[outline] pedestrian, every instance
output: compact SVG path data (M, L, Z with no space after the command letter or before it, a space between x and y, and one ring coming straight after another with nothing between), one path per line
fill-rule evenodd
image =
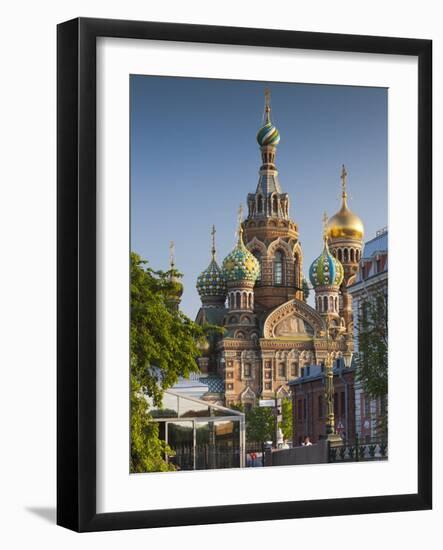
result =
M304 435L304 439L302 443L302 446L312 446L312 442L310 441L310 437L306 435L305 437Z

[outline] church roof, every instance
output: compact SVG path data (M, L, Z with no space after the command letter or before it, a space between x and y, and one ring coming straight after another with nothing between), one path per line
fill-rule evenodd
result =
M277 171L267 171L260 174L259 181L257 187L257 193L261 193L264 195L270 194L275 192L280 194L282 192L280 184L278 177Z

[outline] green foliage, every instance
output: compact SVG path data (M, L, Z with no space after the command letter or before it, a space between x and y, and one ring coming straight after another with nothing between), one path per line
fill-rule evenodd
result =
M149 422L152 418L148 410L148 404L143 395L147 393L155 407L160 407L164 390L175 384L180 376L187 377L194 372L199 372L196 360L200 354L199 343L204 339L205 329L194 323L174 307L170 299L178 294L177 282L171 279L171 272L152 271L137 254L131 253L131 330L130 334L131 350L131 472L163 471L175 468L165 461L165 453L173 454L163 441L159 439L158 426L155 422Z
M246 421L246 437L247 441L264 443L263 442L274 439L275 419L271 407L255 407L246 412L245 423Z
M292 404L292 400L288 398L282 400L282 420L279 425L282 431L284 440L292 440L293 432L293 425Z
M370 399L381 399L384 403L388 392L388 311L387 296L380 292L369 296L362 306L358 321L359 325L359 351L356 359L357 367L356 378L361 384L364 392ZM387 405L377 420L378 430L383 437L387 437L388 416Z
M131 257L131 371L138 383L153 400L155 406L161 406L163 390L175 384L180 376L188 377L192 372L199 372L196 360L200 354L198 343L204 336L204 330L179 311L169 305L169 298L175 291L175 282L170 280L168 272L156 272L145 266L145 262L136 254L132 252Z
M174 453L159 437L158 430L158 423L150 421L151 417L148 410L148 405L134 376L131 376L131 442L130 471L134 473L153 472L175 470L174 466L165 460L166 453L173 457Z
M365 393L372 398L378 398L386 396L388 391L388 344L387 299L385 295L381 293L377 293L367 299L364 303L358 320L359 324L359 350L357 360L357 377L360 382Z

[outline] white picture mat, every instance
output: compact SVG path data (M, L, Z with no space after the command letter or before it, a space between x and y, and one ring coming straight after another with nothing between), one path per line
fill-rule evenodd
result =
M299 51L270 48L261 48L102 38L97 41L97 273L97 512L107 512L282 501L417 493L417 137L417 58L405 56ZM389 212L389 461L382 462L169 473L129 474L129 232L130 228L129 175L129 74L162 75L388 87Z

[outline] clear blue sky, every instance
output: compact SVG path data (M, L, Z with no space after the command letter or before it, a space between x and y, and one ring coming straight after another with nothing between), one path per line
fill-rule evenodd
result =
M347 165L349 205L364 221L366 241L373 237L377 229L387 225L387 89L373 88L144 76L133 75L130 80L131 109L131 249L146 259L154 269L168 269L169 241L175 242L177 268L184 273L183 311L194 319L200 305L195 285L196 277L208 265L210 258L210 228L215 223L217 231L217 256L220 263L235 244L236 221L239 204L246 206L246 193L256 191L260 161L260 152L255 137L262 120L265 88L271 89L272 119L281 136L276 162L283 191L289 193L291 202L290 215L299 224L299 236L304 253L303 270L306 277L310 265L322 249L322 217L324 210L331 216L340 208L340 175L341 164Z

